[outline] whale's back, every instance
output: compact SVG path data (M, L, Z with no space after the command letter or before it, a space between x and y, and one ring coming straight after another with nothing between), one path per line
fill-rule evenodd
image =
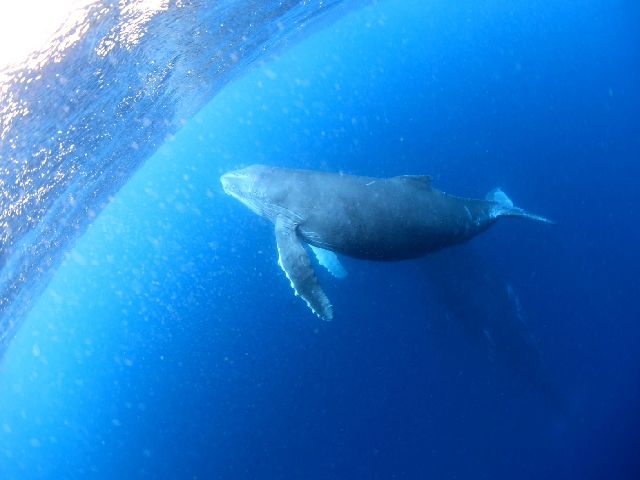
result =
M301 218L298 230L304 240L313 245L360 258L386 260L393 260L416 257L455 242L457 237L466 237L475 224L479 201L462 199L448 195L432 187L430 176L405 176L386 179L300 171L281 181L289 185L289 194L280 198L281 205Z

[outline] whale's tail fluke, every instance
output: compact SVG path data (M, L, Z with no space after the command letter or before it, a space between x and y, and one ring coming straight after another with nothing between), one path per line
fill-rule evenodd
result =
M496 203L494 207L493 206L492 214L495 218L507 216L526 218L533 220L550 224L556 224L545 217L528 212L521 208L515 207L512 200L498 187L487 194L486 200Z

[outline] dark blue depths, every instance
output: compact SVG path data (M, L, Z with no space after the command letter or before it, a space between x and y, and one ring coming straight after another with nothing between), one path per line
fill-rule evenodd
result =
M283 479L558 478L639 478L640 339L637 268L638 222L640 35L639 12L632 2L475 2L385 2L355 12L231 84L147 162L85 233L44 292L7 353L0 381L0 466L6 478L279 478ZM557 227L506 219L468 245L414 262L381 264L344 259L349 276L341 281L317 271L337 314L333 323L320 322L292 292L277 264L272 227L222 193L217 177L226 170L256 162L380 176L428 172L439 189L477 197L500 185L518 205L557 220Z

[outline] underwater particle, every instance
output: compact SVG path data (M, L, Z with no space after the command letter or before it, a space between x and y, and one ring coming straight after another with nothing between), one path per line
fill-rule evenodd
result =
M40 348L38 344L34 344L32 348L32 353L34 357L39 357L41 353L41 352Z
M276 80L278 76L276 72L270 69L265 69L264 72L265 76L271 80Z
M41 445L41 443L39 439L34 437L29 440L29 442L30 446L34 448L39 448Z

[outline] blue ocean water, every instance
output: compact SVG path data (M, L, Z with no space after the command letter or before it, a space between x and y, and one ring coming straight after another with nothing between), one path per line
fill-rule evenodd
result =
M97 101L156 81L157 90L131 99L132 115L110 116L96 109L88 134L110 139L101 145L73 145L86 154L84 163L60 146L60 171L72 176L62 193L81 192L73 202L49 202L30 230L18 215L9 232L36 232L13 243L11 257L3 242L2 286L21 285L20 295L2 297L5 351L0 370L0 473L3 478L335 478L639 478L640 372L637 260L638 226L640 18L633 2L428 2L408 1L374 3L317 23L299 34L299 26L317 15L324 2L239 2L235 10L195 8L192 17L177 14L149 27L154 34L187 32L186 26L233 18L235 25L213 45L190 35L193 58L184 60L184 75L151 77L144 61L115 62L100 78L121 85L122 91L86 98L86 104L69 106L70 124ZM254 163L378 176L430 173L438 189L477 198L499 185L518 205L558 221L557 227L507 219L468 244L413 262L377 263L343 259L348 276L341 281L318 269L318 275L337 312L333 322L318 321L294 295L278 264L272 227L221 191L220 173ZM185 72L210 54L233 43L236 63L207 65L195 76ZM165 39L169 52L159 50L152 36L141 53L171 61L184 38ZM240 28L249 16L261 27L251 50ZM35 252L52 259L49 271L28 248L53 233L56 240ZM41 272L14 277L16 260L29 257ZM56 116L47 116L46 100L38 119L26 118L24 128L55 123ZM4 132L2 148L4 174L12 146ZM33 148L23 135L17 149Z

